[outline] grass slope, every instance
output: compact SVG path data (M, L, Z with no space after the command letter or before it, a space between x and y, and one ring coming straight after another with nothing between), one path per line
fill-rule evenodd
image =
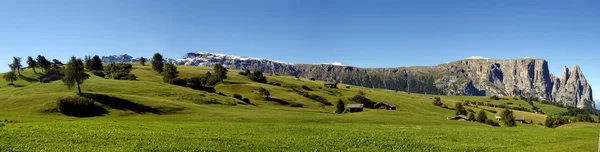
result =
M93 76L82 85L82 91L97 98L97 104L109 111L106 115L86 118L69 117L56 112L56 100L62 97L76 95L75 90L69 90L59 81L43 84L33 81L37 75L27 68L22 74L33 79L16 81L17 87L3 85L0 89L0 120L17 120L18 123L0 123L0 151L226 151L451 151L591 151L597 149L597 124L577 123L554 129L545 128L532 124L520 124L516 127L494 127L474 122L452 121L445 119L453 115L455 111L433 106L431 98L436 96L357 87L334 89L318 88L324 85L322 81L313 81L286 76L266 76L270 82L279 82L282 86L257 83L251 81L234 70L229 72L226 82L215 87L228 97L164 83L161 76L151 70L151 66L142 66L135 64L132 73L139 77L138 81L111 80ZM335 104L339 98L345 101L362 90L374 101L385 101L398 105L397 111L387 111L367 109L359 113L333 114L335 106L326 106L296 93L290 88L300 88L305 85L312 89L303 91L323 97ZM179 66L180 77L190 77L204 74L212 69L208 67ZM471 97L441 96L443 103L451 107L463 100L487 102L488 97ZM261 87L268 89L272 97L286 102L302 104L302 109L271 101L265 101L256 91ZM514 115L523 115L536 123L545 121L545 115L516 111ZM547 105L535 105L547 112L556 113L566 109ZM235 93L250 99L254 105L248 105L231 97ZM512 102L516 105L529 106L525 101L510 99L489 102ZM469 108L475 110L486 109L501 110L483 106ZM488 118L493 118L494 114L488 112ZM0 84L8 84L1 79Z

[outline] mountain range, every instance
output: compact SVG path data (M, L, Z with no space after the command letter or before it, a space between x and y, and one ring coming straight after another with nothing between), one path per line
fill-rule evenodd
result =
M211 66L215 64L221 64L230 69L245 70L256 70L271 74L288 75L361 86L376 88L381 88L414 93L477 96L489 96L493 95L504 96L518 96L531 97L559 103L568 106L574 106L580 108L595 108L595 103L592 96L592 90L579 66L575 65L570 69L565 66L561 77L550 74L547 61L543 59L523 58L519 59L501 60L479 57L473 57L462 60L440 64L436 66L419 66L388 68L363 68L335 63L303 64L295 64L272 60L215 53L199 52L191 52L178 59L165 58L166 62L182 65L197 66ZM104 62L137 62L138 60L125 54L125 55L101 57Z

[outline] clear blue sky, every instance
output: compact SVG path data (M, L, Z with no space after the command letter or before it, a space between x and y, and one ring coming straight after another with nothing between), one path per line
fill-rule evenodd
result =
M142 56L149 57L157 51L167 57L176 58L193 51L214 52L271 59L295 63L311 63L336 62L363 67L393 67L415 65L433 65L474 56L482 56L503 59L531 57L548 59L552 74L562 76L562 67L579 64L593 88L600 88L600 66L597 61L600 45L600 1L568 0L519 1L416 1L412 0L400 1L382 0L366 1L332 0L322 1L300 0L291 1L283 0L233 1L176 0L172 1L162 0L0 0L0 65L9 64L12 56L24 57L42 54L51 59L66 60L69 56L129 54L136 57ZM8 71L8 66L0 66L0 71ZM600 98L599 90L594 93L596 99Z

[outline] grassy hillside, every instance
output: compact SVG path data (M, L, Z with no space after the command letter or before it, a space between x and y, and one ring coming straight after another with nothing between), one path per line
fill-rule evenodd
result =
M97 105L107 110L106 115L83 118L66 116L56 111L56 99L68 96L77 96L76 90L68 90L62 82L40 83L35 80L39 76L28 68L21 73L28 78L15 81L16 86L7 86L5 81L0 79L0 120L11 120L17 123L1 122L0 127L0 151L199 151L268 151L279 150L302 151L505 151L590 151L597 149L597 125L589 123L570 124L556 129L544 128L536 124L545 120L545 115L516 111L514 115L523 115L529 120L533 120L535 124L519 124L515 127L495 127L474 122L446 120L456 112L432 105L433 95L414 94L353 86L347 88L329 89L322 87L324 82L284 76L267 76L268 82L278 82L280 86L252 82L234 70L229 71L227 80L214 88L226 96L163 83L160 75L151 70L150 66L135 65L132 74L138 76L138 81L114 80L93 76L82 85L85 95L94 98ZM398 109L394 111L367 109L363 112L356 113L334 114L335 106L327 106L299 94L291 89L297 88L310 94L322 96L335 105L339 99L349 103L348 99L363 91L369 99L377 102L386 101L397 105ZM180 77L200 76L213 69L208 67L179 66ZM464 100L488 102L489 97L475 97L441 96L442 102L450 107ZM546 113L558 113L566 109L535 103ZM271 97L281 102L266 101L257 91L261 87L271 91ZM512 106L532 107L524 101L509 99L505 100L489 101L494 103L513 102ZM236 93L250 99L251 105L231 97ZM483 109L501 111L497 108L482 106L466 106L476 111ZM302 108L290 107L291 103L302 104ZM488 118L493 118L494 113L487 112ZM311 90L302 89L304 85Z

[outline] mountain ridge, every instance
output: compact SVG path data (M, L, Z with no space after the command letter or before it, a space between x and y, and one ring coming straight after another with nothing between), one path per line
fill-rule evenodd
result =
M327 81L334 81L348 84L374 88L382 88L415 93L434 94L482 96L498 95L503 96L518 96L531 97L554 102L569 106L575 106L579 108L596 108L592 95L592 88L587 82L580 67L576 64L570 69L565 66L561 77L550 74L547 61L543 59L536 59L529 57L517 59L494 59L482 57L471 57L466 59L444 63L433 66L418 66L383 68L362 68L357 66L333 64L299 64L258 58L238 56L217 53L199 52L191 52L186 54L181 58L175 59L165 58L166 62L182 65L199 66L211 66L215 64L221 64L227 68L241 70L256 70L271 74L291 75L300 77L311 78ZM132 62L125 60L116 60L121 58L115 57L116 61L125 62Z

